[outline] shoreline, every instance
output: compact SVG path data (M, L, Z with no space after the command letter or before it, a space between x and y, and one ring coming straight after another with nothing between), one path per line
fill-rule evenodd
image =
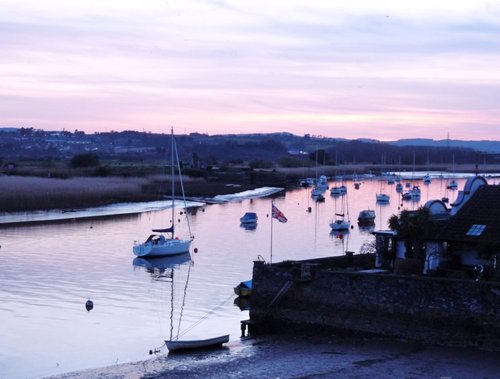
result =
M69 210L103 206L119 203L132 203L163 200L170 185L168 176L153 176L148 178L134 177L75 177L67 179L2 175L0 179L3 191L0 195L0 208L4 213L15 212L62 210ZM269 171L254 170L249 177L234 175L226 177L223 175L217 179L207 179L186 177L184 183L186 198L201 199L211 199L218 195L227 195L235 192L246 191L265 186L282 187L286 190L298 187L300 179L308 177L315 177L318 171L314 168L279 168ZM342 174L347 178L355 174L361 175L382 172L382 165L354 165L332 166L321 167L321 172L332 179L338 174ZM463 165L456 168L457 175L472 175L478 169L473 165ZM487 175L498 176L500 172L500 165L488 165ZM436 171L436 167L432 166L428 168L418 167L419 171L442 172L450 176L450 171ZM398 168L402 173L413 171L408 167L395 167L389 172L396 172Z
M158 211L171 208L171 198L164 198L166 199L146 202L128 202L76 209L60 209L31 211L11 212L0 212L0 226L4 226L48 222L62 222L70 220L100 218L122 216L128 216L149 211ZM220 195L210 198L206 198L196 197L186 198L186 209L193 209L213 204L222 204L227 202L245 199L261 198L271 196L284 190L284 188L272 187L262 187L252 190L224 195ZM177 208L177 202L181 202L184 208L184 202L179 198L174 198Z
M344 337L331 334L311 334L303 333L298 335L277 334L253 338L246 337L238 341L232 341L221 349L177 355L160 354L148 360L68 373L48 377L44 379L122 378L126 379L147 378L151 379L186 378L198 379L239 378L348 378L360 379L369 378L464 378L495 378L500 368L500 354L471 349L454 348L422 345L414 342L371 337Z

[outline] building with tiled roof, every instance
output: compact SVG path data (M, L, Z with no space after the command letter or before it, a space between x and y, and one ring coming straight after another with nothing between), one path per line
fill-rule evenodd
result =
M457 199L449 209L441 200L432 200L427 202L423 208L429 213L428 228L424 243L424 260L422 269L424 274L436 274L451 275L457 277L490 278L500 279L500 185L490 185L483 177L477 176L467 180L463 190L459 192ZM400 262L408 259L407 248L408 244L397 231L389 232L374 232L379 241L392 239L395 250L394 256L395 262L394 267L405 265ZM409 217L417 217L419 211L411 211ZM378 243L382 246L388 243Z

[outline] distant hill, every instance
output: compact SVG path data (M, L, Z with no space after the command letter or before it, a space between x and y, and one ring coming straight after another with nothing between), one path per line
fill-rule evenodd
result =
M351 140L306 134L300 137L287 132L269 133L210 135L201 133L177 134L176 140L181 161L188 162L194 167L211 167L250 164L254 167L258 165L263 168L278 165L285 167L304 167L317 164L328 165L336 165L364 163L388 165L433 164L447 165L453 161L457 164L473 163L478 164L500 162L500 141L473 141L418 139L404 139L388 142L362 138ZM170 146L170 134L132 131L114 132L106 132L87 134L82 131L47 131L31 128L0 128L0 163L28 160L71 160L75 155L92 152L104 160L119 160L123 162L162 162L169 156Z
M500 141L486 140L475 141L457 140L450 140L446 139L442 140L422 139L399 139L401 140L386 142L389 144L402 147L405 146L435 147L446 148L464 148L471 149L477 151L489 153L500 154Z

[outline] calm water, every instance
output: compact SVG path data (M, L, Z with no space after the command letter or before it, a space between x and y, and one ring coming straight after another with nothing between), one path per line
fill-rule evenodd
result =
M265 198L203 206L191 218L191 226L195 239L193 245L199 251L191 256L160 260L154 263L134 258L131 250L134 241L145 239L153 227L163 227L169 223L170 210L153 211L132 215L20 226L0 227L0 378L36 378L70 371L150 358L148 351L161 346L165 338L179 334L184 338L202 338L229 333L233 345L238 343L241 320L248 318L248 311L240 309L234 302L233 287L241 281L250 279L254 260L260 255L269 262L271 249L270 218L271 199ZM348 211L354 228L341 238L330 233L329 223L341 201L327 193L325 203L315 203L310 197L310 189L300 189L281 193L275 200L275 204L288 218L288 224L273 223L272 262L339 255L348 250L358 252L362 245L373 240L369 231L359 229L355 221L361 209L374 209L377 215L376 229L387 229L387 218L397 212L400 206L394 185L382 185L391 196L389 205L376 205L375 194L381 187L380 181L363 181L359 190L355 190L352 182L346 182ZM421 202L403 202L403 208L414 209L427 201L447 195L452 202L458 191L445 193L445 182L435 178L429 186L421 185L422 193ZM255 211L260 218L255 230L247 230L239 226L239 218L247 211ZM87 313L84 302L89 298L94 301L94 309ZM463 187L464 180L458 180L459 188ZM305 212L310 205L313 212Z

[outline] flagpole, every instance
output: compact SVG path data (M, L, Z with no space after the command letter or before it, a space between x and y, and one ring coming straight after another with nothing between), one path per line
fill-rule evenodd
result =
M274 201L272 201L271 206L271 230L270 247L270 262L272 265L272 259L273 241L273 213L272 213Z

